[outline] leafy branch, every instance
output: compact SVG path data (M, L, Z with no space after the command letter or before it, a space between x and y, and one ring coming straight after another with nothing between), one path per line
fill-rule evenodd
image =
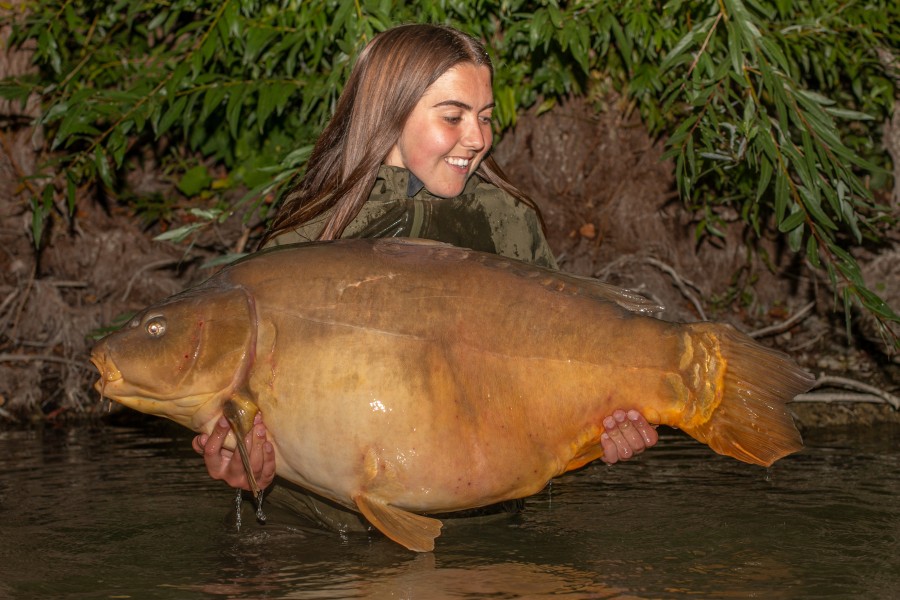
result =
M697 217L696 238L724 236L723 214L736 211L759 237L776 230L814 268L825 272L849 319L851 305L858 303L886 324L900 322L897 313L864 285L854 251L880 243L897 219L876 198L890 183L878 128L893 112L897 83L878 59L879 53L900 54L900 5L893 0L873 0L866 4L834 0L707 0L703 2L632 0L539 1L499 0L404 3L387 0L166 0L44 0L29 3L24 18L13 19L12 45L34 47L35 75L0 82L1 95L24 102L32 93L42 98L41 124L49 135L42 177L31 196L33 235L38 245L46 217L61 204L71 213L89 190L101 188L113 200L134 202L137 213L155 214L148 202L132 196L124 184L126 173L150 159L171 181L189 223L167 223L167 238L184 239L206 225L232 218L243 208L262 214L276 203L287 182L303 171L310 148L329 117L357 52L379 31L403 21L451 24L485 40L495 62L495 120L498 133L515 124L517 111L533 105L545 111L568 97L590 95L597 86L609 86L626 95L652 133L666 138L682 200Z
M722 0L713 4L716 12L682 38L659 67L665 71L685 62L695 52L685 76L669 85L670 104L685 97L694 108L702 101L701 115L689 118L670 138L667 156L676 158L676 175L683 197L696 199L699 205L709 201L709 190L697 184L711 176L723 177L744 165L760 175L751 196L743 198L743 214L758 233L764 225L762 219L772 215L778 231L786 235L791 251L804 253L813 268L824 268L846 311L848 328L851 302L859 302L883 324L899 321L898 315L864 284L857 261L846 248L847 240L862 245L864 237L878 240L888 208L878 204L859 173L877 173L883 169L865 159L844 143L834 117L870 122L874 118L859 111L841 108L831 99L799 86L781 43L740 0ZM702 222L699 234L721 235L712 220ZM697 41L702 34L703 42L697 51ZM727 139L716 133L727 130ZM761 203L772 210L760 210Z

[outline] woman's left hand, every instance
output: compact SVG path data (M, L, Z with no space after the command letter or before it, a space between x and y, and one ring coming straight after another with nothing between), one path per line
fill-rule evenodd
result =
M222 480L232 487L250 491L250 484L238 453L223 447L224 442L230 431L230 426L222 416L210 435L202 434L195 437L192 442L192 446L197 453L203 456L209 475L214 479ZM252 430L247 435L245 442L250 458L251 467L260 489L264 489L272 483L275 475L275 461L274 448L267 438L265 425L262 421L261 415L257 413Z
M658 440L658 435L654 427L636 410L630 410L626 413L622 410L616 410L612 415L605 418L603 422L606 431L601 435L601 443L604 453L601 459L608 464L614 464L622 460L628 460L656 444Z

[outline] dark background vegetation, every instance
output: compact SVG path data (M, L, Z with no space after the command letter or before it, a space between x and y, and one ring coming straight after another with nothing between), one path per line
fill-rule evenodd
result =
M900 368L897 357L900 296L900 177L900 119L894 111L900 78L900 8L894 0L866 2L524 2L257 1L218 0L19 1L2 8L0 195L2 262L0 288L0 423L28 423L95 415L101 408L90 385L95 376L87 357L92 339L144 306L208 276L220 264L254 249L287 184L300 173L358 52L375 33L398 22L450 23L485 40L496 65L496 158L543 210L550 241L563 269L639 290L666 305L667 320L727 320L765 343L789 352L822 379L813 403L793 404L803 423L896 421Z

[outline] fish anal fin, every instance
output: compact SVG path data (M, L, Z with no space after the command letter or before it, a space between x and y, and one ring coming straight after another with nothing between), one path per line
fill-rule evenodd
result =
M578 469L595 460L601 458L604 454L602 447L597 446L586 451L571 459L564 468L564 472Z
M431 552L434 548L434 541L440 534L443 523L440 520L416 514L390 505L383 499L373 495L364 493L354 497L357 507L370 523L392 540L404 546L410 550L418 552Z
M601 436L604 431L603 427L599 425L590 425L581 432L571 444L572 457L562 471L566 472L577 469L603 456L604 452L601 443Z

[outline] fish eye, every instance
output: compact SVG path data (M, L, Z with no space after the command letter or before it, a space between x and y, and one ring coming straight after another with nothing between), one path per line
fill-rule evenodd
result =
M148 321L145 327L148 334L153 337L160 337L166 332L166 319L160 316L159 317L155 317Z

